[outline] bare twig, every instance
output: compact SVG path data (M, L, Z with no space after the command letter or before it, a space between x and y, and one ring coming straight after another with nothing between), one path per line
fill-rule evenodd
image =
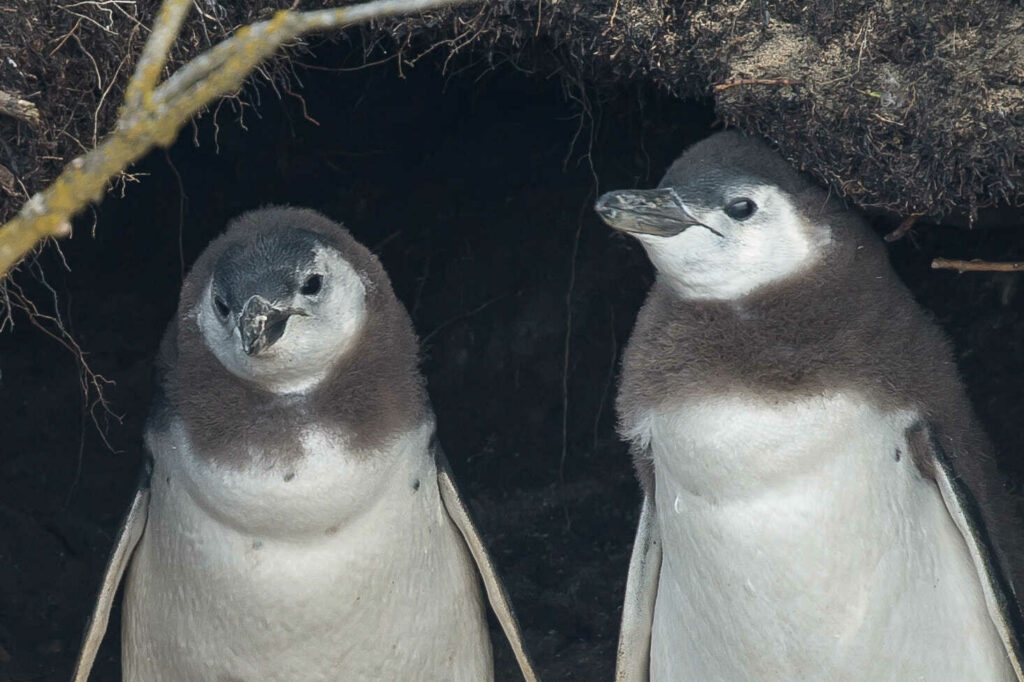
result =
M128 98L114 130L98 147L69 163L53 184L27 201L17 215L0 229L0 278L46 237L64 237L70 233L70 219L89 202L100 200L111 179L154 147L168 147L192 116L218 99L237 91L253 70L285 44L305 34L347 27L372 20L432 10L472 0L376 0L362 4L307 12L279 11L269 20L240 28L234 35L183 66L159 86L154 88L190 0L166 0L129 86Z
M949 269L958 271L959 273L968 272L1011 272L1024 271L1024 262L991 262L979 260L958 260L939 258L933 259L931 266L934 269Z
M901 222L895 230L885 235L884 240L887 242L893 242L898 240L905 236L915 225L919 219L925 215L924 213L916 213L910 215Z
M720 83L713 86L713 92L719 92L736 86L755 85L797 86L803 85L803 81L799 80L780 78L773 78L767 79L759 78L757 79L741 79Z
M31 102L19 98L9 93L0 90L0 114L6 115L23 121L33 126L39 125L41 120L39 112L36 106Z

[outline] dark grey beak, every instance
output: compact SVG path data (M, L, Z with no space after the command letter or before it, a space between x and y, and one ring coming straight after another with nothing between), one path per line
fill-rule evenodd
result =
M605 193L596 201L595 210L604 222L613 228L625 232L666 237L674 236L693 226L702 225L700 221L692 215L673 189L669 188L647 190L622 190Z
M282 308L276 307L259 295L254 295L247 301L239 318L238 324L243 350L248 356L255 356L271 346L283 336L289 319L293 314L306 315L305 311L293 308Z

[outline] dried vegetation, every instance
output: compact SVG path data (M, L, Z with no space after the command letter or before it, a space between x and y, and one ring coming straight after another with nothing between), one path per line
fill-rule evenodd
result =
M1019 204L1024 196L1020 165L1024 140L1024 11L1018 3L987 0L964 2L889 0L883 2L818 0L808 2L756 0L723 3L659 0L560 0L553 3L491 4L488 16L472 21L474 8L460 11L465 20L475 24L476 51L515 61L519 66L559 71L597 85L639 79L648 80L679 96L713 96L720 117L727 123L772 140L786 157L859 205L906 216L920 214L937 218L953 212L973 217L979 208L999 203ZM417 36L423 41L424 27L407 20L399 37Z
M774 141L785 156L861 206L936 217L953 212L972 216L981 206L1022 201L1021 151L1024 140L1024 11L1019 4L997 0L962 2L893 0L869 2L743 0L725 3L684 0L546 0L518 2L494 0L445 14L394 22L364 30L365 45L382 44L410 59L434 50L471 56L470 63L492 66L503 62L598 87L644 78L681 97L712 96L724 121ZM94 145L115 120L117 104L157 8L156 0L12 0L0 10L0 218L5 220L29 195L51 181L66 161ZM170 57L173 67L216 43L237 28L291 4L291 0L198 0ZM35 106L39 117L21 116L4 108L5 96ZM289 65L279 59L265 75L287 82ZM338 2L302 1L300 9L315 9Z

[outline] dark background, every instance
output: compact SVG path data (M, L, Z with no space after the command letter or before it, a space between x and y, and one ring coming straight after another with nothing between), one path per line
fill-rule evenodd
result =
M507 583L533 656L545 680L610 679L625 575L639 498L626 449L615 436L613 407L619 355L653 275L638 245L602 226L590 209L597 192L653 184L683 147L715 130L713 112L703 103L682 103L642 87L586 93L509 68L442 75L439 63L424 62L399 74L395 61L363 70L336 70L362 55L344 45L322 45L304 59L290 93L264 85L249 90L262 104L253 107L225 104L184 131L173 149L153 153L134 169L138 179L77 220L74 238L60 245L70 270L52 247L16 278L44 312L58 311L94 371L115 382L103 392L116 419L83 395L75 356L18 313L0 342L0 681L67 680L119 518L127 506L140 462L140 435L151 390L152 359L164 326L174 311L182 273L230 217L271 202L313 207L338 220L380 256L423 341L423 361L444 447ZM914 293L952 335L974 403L998 446L1010 486L1024 474L1019 341L1024 325L1017 275L957 275L928 269L932 256L1007 259L1024 256L1017 230L924 227L889 248L893 263ZM92 679L118 680L116 621ZM499 650L499 679L514 679L506 651ZM874 218L880 235L899 220Z

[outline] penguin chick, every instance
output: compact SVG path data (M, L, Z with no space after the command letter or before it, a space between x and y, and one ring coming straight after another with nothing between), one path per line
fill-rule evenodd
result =
M492 656L479 585L481 579L527 680L535 678L504 590L459 497L435 435L434 419L417 365L418 344L409 319L378 260L341 227L309 209L269 208L243 214L201 254L183 285L177 314L161 345L159 391L144 436L150 461L115 547L74 677L85 681L104 633L114 595L126 568L122 626L123 679L148 682L191 680L492 680Z
M1015 595L1021 584L1021 530L956 372L949 343L892 272L880 242L861 220L762 144L735 132L725 132L694 145L673 164L657 189L609 192L597 200L596 211L609 226L637 237L658 272L625 352L617 405L620 432L631 444L645 497L631 563L619 647L617 680L1021 680L1021 615Z

